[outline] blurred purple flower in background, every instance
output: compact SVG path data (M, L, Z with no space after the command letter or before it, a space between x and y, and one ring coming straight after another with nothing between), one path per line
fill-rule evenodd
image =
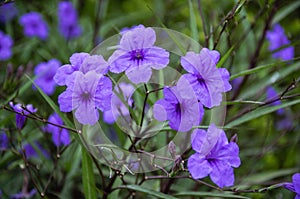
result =
M106 74L108 70L108 64L103 58L101 55L90 55L87 53L81 52L83 53L74 53L70 58L70 64L66 64L58 68L54 77L54 81L59 85L62 86L66 85L66 82L69 77L76 71L82 71L80 72L86 73L91 70L95 70L96 73L102 74Z
M277 93L275 89L271 86L268 86L266 91L266 95L267 101L272 101L276 99L278 99L272 103L270 104L273 106L277 106L281 105L281 100L276 98L280 97ZM284 113L284 109L280 108L282 109L278 109L277 112L278 115L283 115Z
M229 91L232 88L229 82L230 75L226 68L217 68L216 65L219 60L220 55L218 51L212 50L206 49L208 48L203 48L198 55L193 52L189 52L183 57L181 57L181 61L182 67L189 73L183 75L191 84L198 98L203 105L209 108L220 105L222 98L222 93Z
M11 3L5 3L4 5L0 6L0 23L5 23L11 20L17 15L18 11L16 7L14 2L9 2Z
M127 83L122 82L115 86L115 93L112 93L111 102L111 109L103 113L103 120L107 123L112 124L116 121L119 116L126 116L130 114L130 113L127 107L130 106L132 106L133 102L132 98L131 100L131 95L132 95L135 89L134 88L131 84L127 84ZM119 94L122 96L124 101L127 102L126 106L118 96L116 93L118 93ZM121 88L121 93L120 91Z
M82 31L80 26L78 23L78 19L77 12L74 7L72 3L72 2L63 1L58 3L58 19L59 23L58 25L60 33L67 39L75 38L81 35Z
M189 171L194 179L200 179L210 175L211 180L220 187L222 188L225 186L232 186L234 183L234 171L232 167L236 168L240 166L239 149L238 145L234 142L228 143L228 140L224 131L218 128L213 124L211 124L207 131L199 129L195 129L192 135L191 140L192 148L197 152L189 157L187 166Z
M278 109L276 112L277 116L278 114L278 119L275 123L277 129L280 130L286 130L290 129L293 125L293 120L291 116L282 108ZM278 95L276 91L272 86L268 86L266 90L266 97L267 101L272 101L280 97L280 95ZM281 105L281 100L279 99L270 104L270 105L274 106L278 106Z
M87 124L94 125L98 121L99 117L98 108L102 111L106 111L110 109L111 101L112 87L112 83L109 78L97 73L94 69L85 74L80 71L77 71L72 74L71 78L68 78L66 82L67 87L66 91L59 95L58 102L60 106L60 110L63 112L70 112L75 109L75 116L81 124Z
M30 198L36 194L37 193L36 189L33 189L29 192L25 192L23 191L19 193L11 195L10 198L13 199L17 199Z
M34 81L41 89L42 91L48 95L52 95L54 93L56 86L56 84L53 78L56 73L57 69L60 67L61 63L56 59L52 59L47 62L42 62L36 66L34 70L34 74L36 75L36 79ZM33 88L36 89L34 85L33 84Z
M297 173L293 175L292 178L292 183L283 183L284 188L285 188L295 193L296 193L295 199L300 199L300 173Z
M162 48L154 46L156 39L156 35L155 31L151 28L146 28L142 26L138 26L130 30L125 31L122 35L118 48L111 56L108 61L110 66L110 71L114 73L120 73L124 71L129 79L136 84L143 82L147 82L150 80L152 73L152 68L158 70L166 67L169 62L169 52Z
M268 31L266 35L266 38L269 42L269 49L270 51L274 51L282 47L282 46L290 44L290 42L284 32L284 30L279 24L275 24L272 29L273 30ZM288 46L283 49L273 53L272 56L275 58L282 59L280 60L286 61L294 58L294 47L292 46Z
M49 158L49 153L36 141L35 140L34 144L32 144L28 143L23 146L23 148L25 152L26 158L39 157L41 153L45 158Z
M201 121L204 114L204 110L202 104L198 102L197 97L193 93L192 87L189 84L184 78L180 78L176 86L170 88L166 87L163 91L164 95L164 99L161 99L156 102L154 106L153 111L154 118L158 120L158 121L162 121L169 120L169 124L171 128L178 131L183 132L189 131L193 126L199 125L200 121Z
M25 35L28 37L33 37L35 36L43 40L45 40L48 36L48 26L46 22L45 22L40 14L36 12L31 12L26 14L25 14L20 18L19 22L23 27L24 31L24 35Z
M70 143L70 139L68 131L66 129L62 128L49 124L48 124L45 129L47 132L52 133L52 139L54 143L56 146L60 146L61 144L65 145L69 145ZM48 118L48 122L50 122L54 124L60 125L64 125L64 124L62 120L57 113L55 113L49 116L51 117Z
M13 45L13 41L10 36L5 34L1 31L0 32L0 61L4 61L8 59L12 56L12 51L11 49Z
M37 109L35 108L30 104L25 106L26 108L21 107L23 106L23 105L19 103L14 105L13 102L9 102L10 106L15 110L13 111L19 112L16 115L16 125L18 129L22 129L25 123L26 119L26 115L37 112Z
M0 132L0 151L4 151L8 148L9 142L8 136L7 136L5 132Z

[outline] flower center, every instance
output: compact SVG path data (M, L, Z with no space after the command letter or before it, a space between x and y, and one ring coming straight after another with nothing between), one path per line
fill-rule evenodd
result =
M81 96L82 100L85 101L89 101L91 98L91 94L87 91L86 91L82 93Z
M142 50L135 50L131 51L131 60L136 61L138 62L143 61L144 57L144 52L143 54Z

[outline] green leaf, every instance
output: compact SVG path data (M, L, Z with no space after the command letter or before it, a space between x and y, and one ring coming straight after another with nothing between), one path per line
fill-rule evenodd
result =
M297 168L289 168L291 169L286 169L273 171L269 171L255 174L244 178L244 180L235 188L242 189L249 187L251 185L263 184L263 183L274 179L280 177L290 175L300 170Z
M231 128L244 123L262 116L270 113L273 112L277 111L278 109L283 108L294 105L300 103L300 99L297 99L295 100L283 103L281 105L275 106L271 106L259 108L242 116L237 119L233 121L228 124L225 125L226 128Z
M261 71L267 69L272 68L279 65L280 64L292 61L290 60L288 61L278 61L273 63L260 66L253 68L254 69L245 70L239 73L235 74L230 77L230 80L232 80L242 76L248 75L260 72ZM292 60L295 60L293 61L299 60L299 57L296 58Z
M84 146L81 147L82 151L82 177L83 185L84 195L86 199L95 199L97 198L95 182L93 170L93 163L91 158Z
M223 57L222 55L222 57L218 63L217 64L218 69L219 68L223 66L223 65L229 57L233 51L235 47L236 46L232 46L225 54Z
M136 185L125 185L127 186L123 185L125 186L119 186L118 188L124 189L128 189L144 193L148 195L154 196L158 198L169 199L175 199L177 198L170 195L164 194L164 193L149 189Z
M254 95L256 95L258 91L259 91L269 85L274 84L274 82L277 82L291 74L292 74L296 71L300 70L300 63L299 61L287 66L282 68L269 75L265 76L265 78L257 80L258 81L254 81L253 80L254 84L248 86L246 90L245 88L244 91L246 91L241 94L240 99L247 99Z
M3 103L6 104L8 103L18 95L22 95L29 87L30 89L30 87L32 83L31 81L27 81L26 83L22 85L20 89L16 91L10 96L9 95L8 99Z
M189 196L206 197L212 197L229 198L234 198L245 199L249 199L249 197L242 196L230 194L228 193L219 193L203 192L181 192L174 195L177 196Z
M297 9L300 5L300 1L295 1L291 3L278 11L273 20L273 24L275 24L282 20L283 19Z
M197 35L199 35L197 27L197 24L196 17L194 12L193 5L191 0L189 0L189 4L190 18L190 23L191 33L191 37L196 41L200 40L199 39L199 36Z

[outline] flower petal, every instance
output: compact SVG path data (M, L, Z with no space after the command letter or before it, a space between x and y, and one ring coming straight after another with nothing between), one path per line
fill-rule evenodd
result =
M58 100L59 105L60 107L60 111L65 112L70 112L76 107L72 107L72 91L69 89L66 90L66 91L59 95Z
M300 173L297 173L293 175L292 178L293 184L295 188L296 193L299 194L300 194Z
M127 75L128 79L132 81L132 82L136 84L141 83L145 83L149 81L151 77L152 73L151 67L143 65L145 66L133 67L132 67L126 70L125 73Z
M213 168L212 172L210 173L210 177L213 182L221 188L225 187L226 186L230 186L234 185L234 173L233 168L224 161L216 161L218 160L211 162L211 164Z
M212 169L210 165L206 159L202 156L201 157L198 153L194 153L196 154L191 155L188 160L187 166L190 173L194 179L200 179L205 177L209 175L212 171Z

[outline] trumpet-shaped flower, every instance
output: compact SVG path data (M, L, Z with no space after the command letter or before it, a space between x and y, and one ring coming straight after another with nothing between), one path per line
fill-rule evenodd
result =
M54 143L56 146L60 146L61 144L65 145L69 145L70 143L70 137L68 132L66 129L62 128L53 125L51 124L63 125L64 124L62 120L57 113L51 114L47 121L53 123L46 126L45 130L50 133L52 133L52 139Z
M45 40L48 36L48 26L46 22L45 22L40 14L36 12L31 12L26 14L25 14L20 18L19 23L23 26L24 32L24 34L28 37L34 37L34 36L38 37L43 40Z
M60 61L59 61L55 59L52 59L47 62L42 62L36 66L34 70L34 74L36 75L35 83L48 95L52 95L54 93L56 86L56 84L53 78L56 73L57 70L61 64Z
M59 25L58 25L60 33L67 39L69 39L77 37L81 35L82 31L80 26L78 23L78 19L77 12L72 3L72 2L63 1L58 3L58 17Z
M284 30L279 24L275 24L272 29L273 30L268 31L266 35L266 38L269 42L269 49L270 51L274 51L286 45L290 44L290 42L286 35L285 36ZM294 47L292 46L288 46L278 51L273 53L272 56L275 58L280 59L284 61L289 60L294 58Z
M229 142L224 131L218 128L213 124L211 124L206 132L205 130L195 129L191 138L192 148L197 152L188 158L188 169L194 179L200 179L210 175L211 180L220 187L222 188L225 186L232 186L234 183L234 174L233 167L237 168L240 166L239 149L238 145L234 142Z
M80 123L94 125L98 121L99 117L98 108L102 111L106 111L110 109L111 96L112 92L112 84L110 79L102 75L97 73L93 70L88 72L85 74L80 71L74 72L70 79L69 77L66 83L67 87L66 91L59 95L58 101L60 106L60 110L64 112L69 112L75 109L75 116Z
M0 61L3 61L9 59L12 55L12 50L11 50L13 43L13 41L9 35L5 35L1 30L0 32Z
M169 124L171 128L178 131L183 132L189 131L192 127L199 124L204 114L204 110L202 104L198 102L197 97L193 93L192 87L189 84L184 78L180 78L176 86L170 88L166 87L163 91L164 95L164 99L161 99L156 102L153 110L154 118L158 120L158 121L162 121L169 120Z
M224 68L217 68L216 65L219 59L220 55L217 51L213 50L212 51L204 47L199 54L192 52L188 52L185 56L181 58L181 66L189 73L183 75L191 84L198 98L203 105L209 108L220 105L222 98L222 93L231 90L231 86L229 80L230 75L228 71Z
M147 82L150 80L152 73L152 68L158 70L166 67L169 62L169 52L162 48L155 46L156 36L155 31L151 28L146 28L142 26L138 26L130 30L125 31L122 35L118 48L111 56L108 61L110 66L110 71L114 73L120 73L124 71L129 79L136 84L143 82Z

